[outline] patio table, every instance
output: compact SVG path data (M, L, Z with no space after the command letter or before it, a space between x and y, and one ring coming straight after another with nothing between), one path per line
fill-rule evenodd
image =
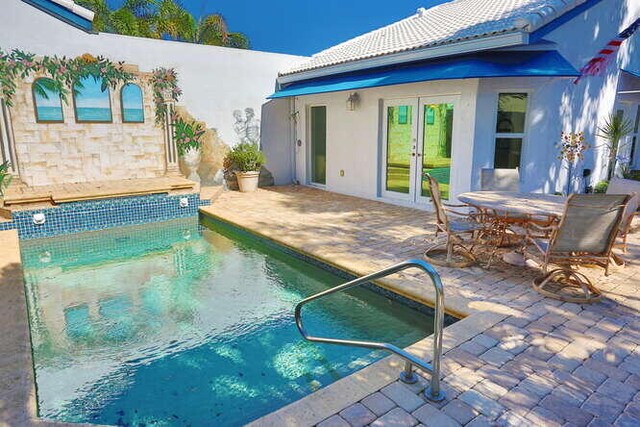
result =
M473 192L469 192L458 195L459 200L472 206L486 210L493 210L499 213L512 216L520 216L524 215L537 216L553 216L560 217L562 215L567 198L563 196L535 193L526 193L506 191L477 191Z
M545 222L548 218L562 216L567 198L563 196L535 193L526 193L507 191L478 191L459 194L458 199L462 202L489 213L494 212L493 216L503 234L509 228L509 224L515 223L526 228L530 222L539 221ZM525 260L522 254L515 252L508 252L503 255L503 260L509 264L521 266L525 264Z

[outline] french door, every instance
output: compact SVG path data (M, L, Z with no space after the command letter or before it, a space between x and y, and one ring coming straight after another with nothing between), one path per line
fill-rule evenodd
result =
M456 97L430 97L389 100L384 102L382 162L382 197L410 203L427 203L430 195L425 174L431 174L439 183L443 198L449 199L450 186L453 130Z

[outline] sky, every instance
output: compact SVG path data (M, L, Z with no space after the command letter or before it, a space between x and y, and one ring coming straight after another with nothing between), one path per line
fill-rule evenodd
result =
M346 40L414 14L418 7L428 8L446 0L321 0L317 1L301 0L180 0L184 7L197 17L210 13L221 13L225 18L231 30L244 33L249 37L252 49L298 55L311 55ZM110 0L111 4L117 5L122 0Z

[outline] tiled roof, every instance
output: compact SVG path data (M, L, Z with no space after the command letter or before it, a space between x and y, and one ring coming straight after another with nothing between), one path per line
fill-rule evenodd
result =
M420 8L415 15L347 41L313 55L311 59L282 73L284 75L400 52L413 50L517 31L532 32L587 0L455 0L427 9Z

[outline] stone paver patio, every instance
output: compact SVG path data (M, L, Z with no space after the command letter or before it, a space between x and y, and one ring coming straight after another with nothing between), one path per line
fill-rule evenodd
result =
M510 266L499 261L489 271L481 268L453 269L439 268L445 286L446 306L453 312L467 317L446 330L442 377L447 399L439 404L429 403L419 394L428 382L425 378L411 387L395 380L400 366L393 358L386 359L303 399L256 421L255 425L381 426L448 425L629 426L640 426L640 345L640 233L631 234L627 267L617 269L607 278L598 270L588 271L607 297L594 305L577 305L544 298L530 288L530 282L537 274L537 270ZM432 215L426 212L326 192L304 187L277 187L250 194L228 192L221 195L214 205L201 209L204 213L235 224L357 274L366 274L395 262L421 255L421 249L432 237ZM417 300L430 301L433 294L419 274L408 271L381 284ZM430 340L424 340L417 347L419 354L428 355Z

